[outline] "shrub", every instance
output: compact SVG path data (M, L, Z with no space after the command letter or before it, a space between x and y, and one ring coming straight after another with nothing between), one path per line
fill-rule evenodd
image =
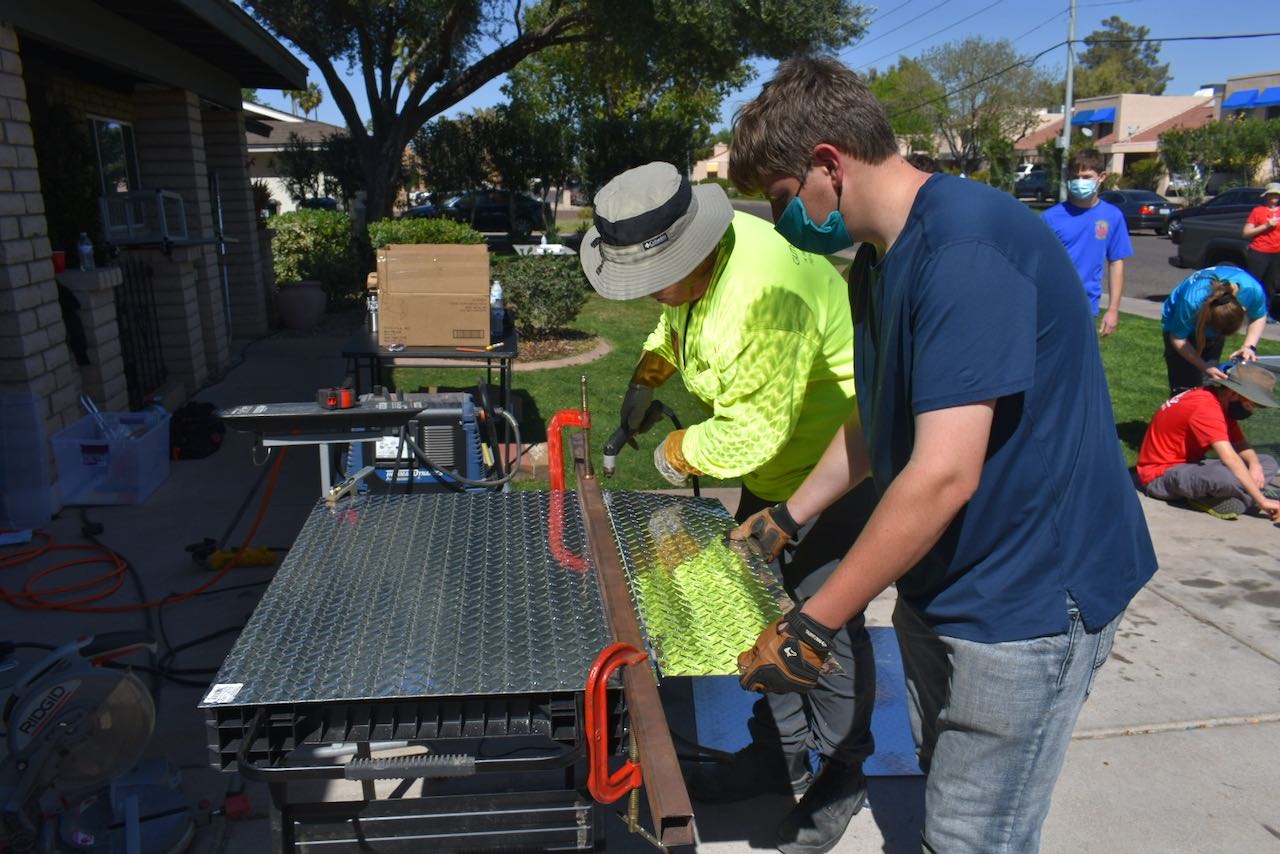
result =
M302 209L272 217L270 227L274 229L272 244L276 282L282 282L311 279L320 281L331 301L339 303L358 296L364 288L362 263L353 238L352 221L345 213L318 209Z
M1120 185L1131 188L1155 191L1164 172L1164 165L1158 157L1154 157L1132 161L1126 164L1125 175L1121 178Z
M576 318L587 299L588 284L577 256L542 255L518 257L494 257L491 264L491 277L502 284L506 306L513 312L521 335L527 338L544 337L565 327Z
M403 218L399 219L384 219L368 224L368 232L373 248L381 247L390 244L484 244L484 235L466 224L443 218Z

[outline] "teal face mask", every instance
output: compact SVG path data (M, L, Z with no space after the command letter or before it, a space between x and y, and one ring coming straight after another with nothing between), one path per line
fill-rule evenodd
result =
M1068 193L1072 198L1080 200L1086 199L1092 196L1095 192L1097 188L1097 183L1094 179L1076 178L1068 181Z
M839 210L834 210L820 227L811 220L798 194L790 201L775 225L775 230L791 244L804 251L824 255L832 254L848 248L854 244Z

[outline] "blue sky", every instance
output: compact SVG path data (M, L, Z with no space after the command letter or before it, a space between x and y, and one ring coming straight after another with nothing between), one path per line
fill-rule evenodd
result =
M857 70L885 69L903 55L914 58L932 47L973 36L1010 39L1022 55L1034 55L1067 38L1068 3L1021 0L904 0L874 4L869 30L861 40L838 52L842 59ZM1280 10L1269 0L1078 0L1076 35L1078 39L1098 28L1103 19L1117 14L1128 22L1149 27L1151 38L1280 31ZM1191 94L1203 83L1224 82L1228 77L1280 70L1280 36L1267 38L1214 41L1167 42L1161 49L1161 61L1170 64L1172 79L1164 94L1177 95ZM742 91L729 96L722 107L721 122L727 126L736 107L754 96L775 65L770 61L755 62L759 76ZM501 77L446 112L451 116L503 102ZM1041 58L1039 66L1058 75L1065 72L1066 51L1060 46ZM345 122L327 94L318 112L318 119L343 126ZM368 115L361 81L354 75L349 86L366 119ZM259 94L263 102L286 109L288 102L280 93L263 90ZM311 80L324 85L321 75L309 63Z

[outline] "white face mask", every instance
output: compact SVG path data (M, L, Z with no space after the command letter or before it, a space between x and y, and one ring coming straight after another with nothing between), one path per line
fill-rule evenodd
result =
M1094 194L1097 188L1097 181L1093 179L1081 178L1076 178L1068 181L1068 194L1075 199L1084 199L1088 198Z

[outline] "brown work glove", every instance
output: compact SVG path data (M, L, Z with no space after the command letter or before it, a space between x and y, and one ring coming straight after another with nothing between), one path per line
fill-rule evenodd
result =
M754 539L758 543L766 561L771 562L777 559L787 544L798 534L800 526L793 520L784 502L771 507L763 509L749 516L742 524L728 532L727 537L731 540L739 540Z
M690 476L699 476L704 474L686 460L683 451L683 439L686 432L683 428L670 432L654 450L654 464L658 471L668 482L677 487L683 487Z
M746 690L768 693L806 692L815 686L820 675L825 671L835 632L802 613L798 606L771 624L760 634L752 648L739 654L738 665L741 686Z

